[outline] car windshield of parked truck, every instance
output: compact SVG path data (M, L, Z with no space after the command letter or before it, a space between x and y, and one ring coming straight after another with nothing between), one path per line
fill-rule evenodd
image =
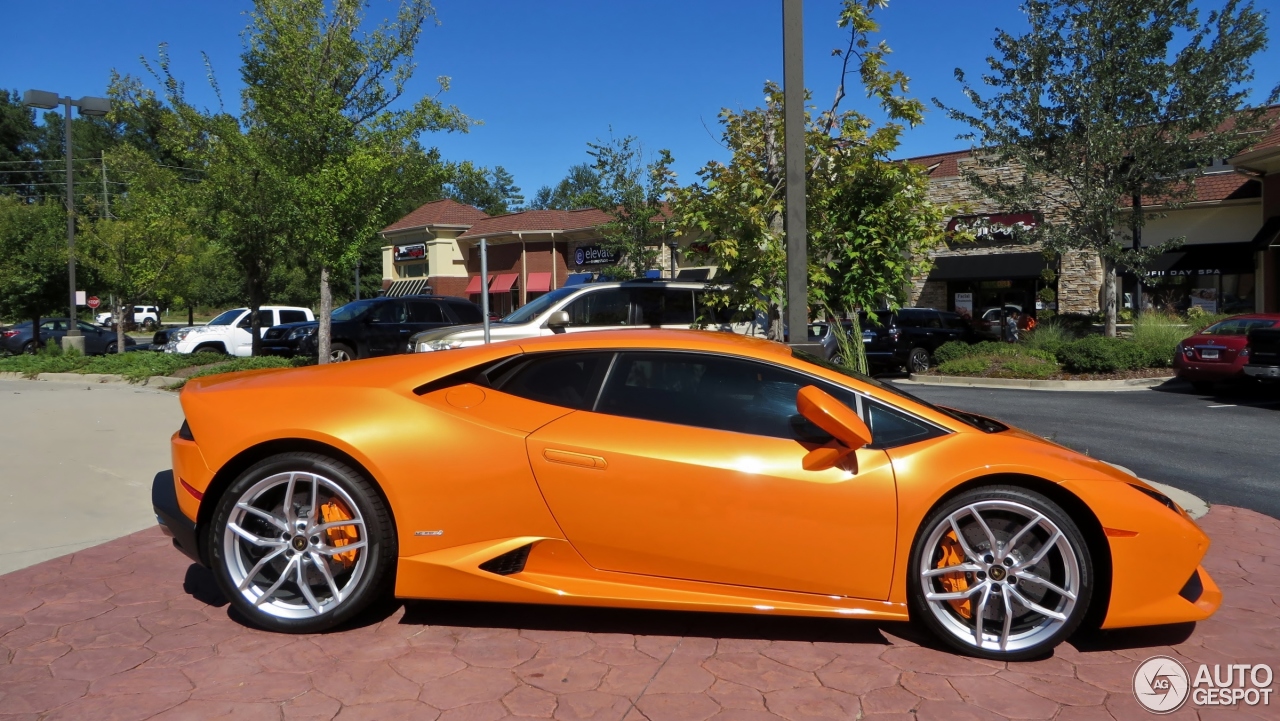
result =
M207 324L211 326L231 325L241 314L245 312L246 308L239 308L226 311L216 317Z
M557 289L543 295L525 305L502 319L501 323L520 324L529 322L556 303L577 291L579 288L571 286Z
M1259 328L1269 328L1274 326L1277 322L1267 319L1230 319L1217 323L1202 331L1202 335L1218 335L1222 336L1233 335L1246 335L1252 330Z
M331 321L336 322L341 322L355 320L364 314L368 309L377 304L376 300L362 300L348 303L332 311L331 316Z

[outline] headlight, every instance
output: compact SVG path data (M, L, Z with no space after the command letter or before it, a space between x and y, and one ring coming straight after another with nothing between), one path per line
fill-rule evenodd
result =
M317 326L304 326L291 330L287 337L288 340L296 340L309 337L315 334L317 330Z
M1182 511L1174 501L1164 494L1152 489L1134 484L1129 484L1131 487L1165 506L1176 513L1182 514Z
M181 329L175 331L169 335L170 342L180 342L192 331L189 329Z
M460 348L463 344L461 340L451 339L440 339L420 342L417 347L417 352L422 352L439 351Z

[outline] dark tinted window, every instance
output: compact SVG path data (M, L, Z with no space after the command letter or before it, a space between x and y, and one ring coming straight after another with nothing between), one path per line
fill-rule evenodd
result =
M571 354L548 354L517 362L514 368L506 369L494 385L501 391L543 403L578 409L588 409L594 399L596 389L607 368L611 353L575 353Z
M812 379L777 367L737 359L688 353L622 353L614 364L596 407L598 412L656 421L781 438L796 438L796 394L801 387L816 384ZM826 391L840 394L842 400L854 405L853 397L829 386Z
M279 310L280 324L300 322L304 322L308 320L304 311L298 310Z
M481 309L475 305L470 303L459 302L457 303L450 303L449 306L457 320L462 323L483 323L483 315Z
M866 409L866 420L872 433L873 442L871 448L890 448L925 439L940 434L936 428L880 403L868 400L864 402Z
M932 328L939 328L941 325L936 312L921 310L904 310L898 312L898 321L900 326L905 327Z
M630 305L627 291L619 287L587 293L570 304L567 309L573 326L622 326L628 324Z
M633 300L638 308L641 325L659 326L664 325L691 325L694 320L694 303L692 290L665 288L644 288L634 291Z
M440 307L437 303L429 301L406 301L409 321L417 323L442 323L447 322Z
M265 328L275 325L273 318L273 311L265 309L259 309L260 327ZM237 327L245 329L251 328L252 318L252 312L246 314L237 322Z
M401 323L405 321L404 310L404 306L400 301L383 302L375 307L370 316L372 322L379 323Z
M944 326L947 328L954 330L964 330L966 327L966 322L962 317L954 313L944 313L941 314Z

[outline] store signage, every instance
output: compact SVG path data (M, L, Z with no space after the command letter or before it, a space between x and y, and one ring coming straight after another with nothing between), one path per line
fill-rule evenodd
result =
M1039 225L1039 219L1035 213L1006 213L1000 214L955 216L948 222L946 230L950 234L958 232L970 232L979 240L1009 241L1014 236L1033 229Z
M973 309L973 293L968 292L964 293L955 293L954 300L955 312L963 316L971 317Z
M419 244L401 245L394 246L394 261L400 261L422 260L426 258L426 247L424 243L417 243Z
M597 244L580 246L575 251L575 263L580 266L587 265L595 265L616 264L619 258L619 253L615 250L607 248Z
M1218 275L1223 273L1220 269L1212 268L1204 268L1200 269L1186 269L1164 270L1149 270L1144 274L1149 277L1176 276Z

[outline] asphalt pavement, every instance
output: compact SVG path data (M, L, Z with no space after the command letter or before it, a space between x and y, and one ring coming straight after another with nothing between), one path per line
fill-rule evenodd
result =
M1255 386L1222 389L1212 394L1195 393L1188 385L1174 381L1158 389L1120 392L1062 392L1004 389L944 387L901 384L901 388L928 401L986 415L1037 434L1091 456L1129 468L1140 476L1188 491L1208 502L1245 507L1280 519L1280 389Z

